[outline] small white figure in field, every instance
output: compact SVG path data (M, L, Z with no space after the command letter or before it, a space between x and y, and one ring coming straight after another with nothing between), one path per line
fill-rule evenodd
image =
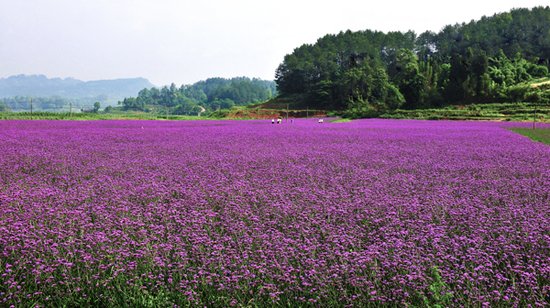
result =
M275 124L275 119L272 119L271 122L273 124Z
M277 119L277 124L281 124L282 123L282 119L280 118Z
M321 117L318 121L318 123L323 123L324 121Z

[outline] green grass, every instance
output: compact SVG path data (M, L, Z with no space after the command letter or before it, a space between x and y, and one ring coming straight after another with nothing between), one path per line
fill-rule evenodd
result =
M535 141L550 145L550 128L539 128L535 129L529 128L512 128L511 130L515 132L523 135L526 136Z
M335 120L329 121L332 123L344 123L351 122L352 120L348 118L340 118Z

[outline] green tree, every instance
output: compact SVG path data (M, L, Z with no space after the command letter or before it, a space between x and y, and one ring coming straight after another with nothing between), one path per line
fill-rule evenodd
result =
M5 103L0 101L0 112L4 112L9 111L9 109Z
M392 78L393 82L396 84L406 101L404 107L413 109L421 106L425 85L424 86L425 78L420 72L418 61L416 54L412 50L404 49L400 49L396 54L396 58L393 64L390 68L390 74L393 73Z

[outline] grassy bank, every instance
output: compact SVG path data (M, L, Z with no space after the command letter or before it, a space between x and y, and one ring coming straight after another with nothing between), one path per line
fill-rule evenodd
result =
M536 115L536 122L550 122L550 105L543 105L531 103L496 103L492 104L477 104L461 106L460 105L437 108L409 110L403 110L399 109L391 112L384 113L375 117L393 119L453 120L479 120L502 121L532 121ZM207 116L168 115L156 113L134 112L99 113L74 113L36 112L32 113L26 112L0 112L0 119L35 119L58 120L100 120L123 119L150 120L186 120L209 119L268 119L287 116L286 104L284 108L274 109L263 106L254 108L248 107L236 107L229 110L222 110L214 112ZM295 109L291 107L288 111L288 117L292 118L319 117L326 117L338 113L329 111L305 109Z
M206 119L208 118L195 116L173 115L163 115L147 113L118 113L114 114L110 113L66 113L44 112L36 112L32 113L28 112L0 112L0 119L3 120L115 120L119 119L134 120L189 120Z
M440 119L453 120L488 120L511 121L532 121L535 115L538 122L550 122L550 106L531 103L496 103L494 104L475 104L463 106L450 106L442 108L438 108L409 110L397 110L380 115L381 118L402 119L431 119L436 120Z
M518 133L528 137L531 139L535 141L544 143L550 145L550 128L539 128L535 129L527 128L512 128L511 130Z

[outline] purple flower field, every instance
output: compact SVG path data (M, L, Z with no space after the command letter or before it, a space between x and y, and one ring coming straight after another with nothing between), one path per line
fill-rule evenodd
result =
M519 123L373 120L319 124L314 120L302 120L275 126L268 121L1 121L0 129L0 306L77 306L81 305L106 306L250 306L279 305L346 306L406 305L427 306L546 306L550 299L550 147L505 129Z

